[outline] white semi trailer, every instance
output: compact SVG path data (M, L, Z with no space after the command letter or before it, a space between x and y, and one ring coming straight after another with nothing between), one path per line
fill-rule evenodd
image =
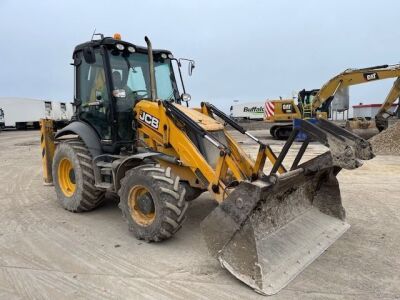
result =
M4 112L2 108L0 108L0 130L4 129L5 128L4 117Z
M67 125L74 113L74 108L73 103L64 102L52 101L52 119L55 120L56 126L59 128L63 127Z
M61 127L68 123L73 114L73 107L72 103L55 101L50 101L26 98L8 97L0 97L0 107L3 111L4 117L4 128L11 128L21 129L34 128L39 128L39 119L44 118L53 119L55 122L57 127Z
M248 103L238 104L231 106L230 111L230 117L233 119L238 120L242 119L255 120L263 120L264 118L264 101L259 101L261 102L252 102Z

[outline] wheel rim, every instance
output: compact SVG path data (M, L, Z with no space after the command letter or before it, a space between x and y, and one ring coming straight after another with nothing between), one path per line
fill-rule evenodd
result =
M129 193L128 203L130 210L131 216L135 222L143 226L147 226L151 224L154 220L156 215L155 210L154 201L149 191L143 186L137 185L132 188Z
M58 179L60 188L66 197L71 197L74 193L76 189L75 176L75 172L72 164L70 160L66 158L63 158L60 162L58 168Z

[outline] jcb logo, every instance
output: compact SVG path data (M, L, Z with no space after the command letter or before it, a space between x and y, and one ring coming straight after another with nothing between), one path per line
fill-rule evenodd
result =
M143 111L141 111L139 115L139 119L144 122L148 125L155 129L158 129L159 125L159 119L158 119L151 115Z
M368 81L375 80L379 79L378 74L374 72L370 73L365 73L363 74L365 79L366 80Z

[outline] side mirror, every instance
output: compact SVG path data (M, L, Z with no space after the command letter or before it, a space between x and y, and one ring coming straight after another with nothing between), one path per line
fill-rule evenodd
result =
M95 52L94 54L94 49L91 47L85 47L83 50L83 56L85 60L86 63L91 64L95 63L96 61Z
M189 102L191 99L191 95L187 93L183 93L181 96L181 100L185 102Z
M192 76L193 70L195 67L195 61L191 60L190 62L189 60L188 70L189 76Z
M75 55L73 63L69 64L75 66L75 67L79 66L82 62L82 59L80 57L76 56Z

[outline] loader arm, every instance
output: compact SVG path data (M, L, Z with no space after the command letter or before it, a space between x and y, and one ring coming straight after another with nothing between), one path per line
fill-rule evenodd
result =
M395 65L387 65L377 66L359 69L348 69L334 77L324 84L315 96L313 102L312 107L313 113L324 103L332 99L335 94L339 89L353 85L356 85L366 83L373 81L386 79L391 78L400 77L400 63ZM391 92L388 97L391 95L392 91ZM382 109L384 108L382 105Z
M225 129L223 125L210 116L205 104L201 110L190 109L181 105L164 101L155 102L142 100L134 107L137 118L138 126L137 130L139 139L143 141L150 150L160 152L172 157L182 164L178 165L169 165L175 172L183 175L181 179L190 182L198 182L211 193L218 202L223 201L230 193L229 187L243 181L253 181L263 174L263 169L267 158L274 165L277 157L270 147L261 143L257 156L254 160L246 154L235 140ZM286 171L280 164L276 171L281 174ZM182 169L187 169L183 173Z

